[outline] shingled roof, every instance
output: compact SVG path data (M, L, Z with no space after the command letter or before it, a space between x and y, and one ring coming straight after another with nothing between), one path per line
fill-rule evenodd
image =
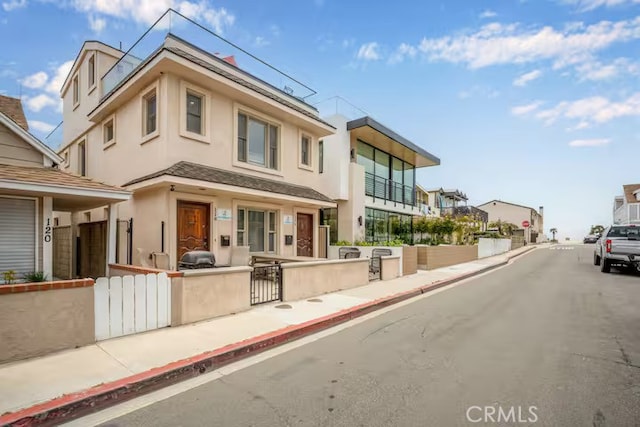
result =
M159 171L130 181L124 185L125 187L131 185L162 176L172 176L228 185L253 189L262 191L327 202L333 202L333 200L311 188L274 180L253 176L184 161L181 161L168 168Z
M119 192L126 192L128 191L120 187L113 186L94 181L88 178L68 173L52 167L31 167L0 164L0 181L14 181L18 182L49 185L53 186L97 190Z
M29 130L28 125L23 109L21 101L19 98L15 98L2 95L0 95L0 112L4 113L8 117L16 123L25 130L28 131Z

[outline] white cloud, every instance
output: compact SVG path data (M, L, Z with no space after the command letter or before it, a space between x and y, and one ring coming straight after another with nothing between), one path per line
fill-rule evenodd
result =
M46 87L46 90L51 93L59 96L62 86L73 65L73 61L71 60L65 62L58 66L53 77L49 81Z
M89 15L88 20L89 18L89 26L90 28L93 32L98 34L102 32L105 28L107 23L105 19L100 17L94 17L93 15Z
M604 64L598 61L590 61L576 66L576 72L580 81L598 81L611 79L624 74L636 75L640 75L640 65L636 63L632 63L628 58L619 58L608 64Z
M458 94L458 98L463 99L474 97L478 97L492 99L497 98L500 94L500 92L490 87L477 85L467 90L460 91Z
M571 132L574 131L585 129L589 127L590 127L590 123L587 121L580 121L578 124L572 127L567 128L567 131Z
M491 10L485 10L478 16L482 19L494 18L495 17L498 15L497 13Z
M41 94L33 97L25 97L24 100L26 105L28 109L34 112L38 112L47 107L57 107L60 103L46 94Z
M20 81L26 87L32 89L38 89L44 87L48 80L48 74L43 71L41 71L26 77Z
M7 12L8 12L25 7L27 5L27 1L25 0L8 0L10 1L3 2L2 5L3 9Z
M639 4L640 0L562 0L563 3L577 6L579 11L584 12L592 10L601 7L611 7L618 6L626 4Z
M568 145L571 147L593 147L607 145L611 143L611 139L605 138L601 138L597 139L580 139L571 141Z
M543 74L540 70L535 70L528 73L522 75L513 81L513 85L521 87L526 86L529 82L534 80L538 78Z
M392 64L399 63L403 61L406 58L404 57L413 58L416 56L418 52L416 48L410 44L402 43L391 56L388 62Z
M266 46L270 44L270 42L263 37L261 36L257 36L254 41L254 45L257 47L262 47Z
M618 101L613 101L601 96L597 96L580 99L573 101L564 101L549 109L541 111L536 114L537 118L544 121L548 125L552 124L561 118L575 120L582 122L599 124L608 122L614 119L623 117L640 116L640 91L625 99Z
M342 42L342 47L346 49L354 45L355 44L355 40L352 38L348 39L344 39Z
M357 55L357 59L368 60L379 60L381 56L379 52L378 53L379 46L377 42L371 42L362 45L359 49Z
M153 24L168 8L172 8L189 18L206 22L218 33L222 34L226 27L233 26L236 17L224 8L213 8L208 0L202 0L198 2L182 0L71 0L63 5L68 4L78 11L94 15L104 15L123 19L127 19L147 25Z
M54 127L56 126L41 121L33 120L29 120L28 123L30 128L40 132L48 134L49 133L56 128Z
M543 103L540 101L534 101L534 102L527 104L514 107L511 109L511 113L516 116L519 116L526 115L538 109Z
M483 26L476 32L430 39L425 37L417 47L429 60L464 64L473 69L502 64L521 64L544 60L554 61L554 67L559 68L591 59L593 54L616 43L640 39L640 16L633 19L614 22L603 21L587 26L574 25L560 29L555 29L549 26L538 28L524 28L518 24L491 23Z

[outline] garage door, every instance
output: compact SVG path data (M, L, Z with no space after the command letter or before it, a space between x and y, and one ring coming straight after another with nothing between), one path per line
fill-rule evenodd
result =
M34 200L0 197L0 280L2 280L2 273L9 270L13 270L20 275L34 271L36 252L35 248L36 214L36 206Z

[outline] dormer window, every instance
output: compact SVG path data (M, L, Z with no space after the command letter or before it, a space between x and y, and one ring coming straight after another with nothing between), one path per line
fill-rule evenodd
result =
M95 54L93 54L89 57L88 62L87 74L88 84L88 90L90 91L95 88L96 84L96 73Z

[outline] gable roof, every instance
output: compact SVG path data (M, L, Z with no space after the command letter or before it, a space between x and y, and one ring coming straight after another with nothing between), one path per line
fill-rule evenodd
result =
M640 190L640 184L629 184L623 186L625 196L627 203L639 203L640 201L635 197L634 193L639 190Z
M166 175L183 178L198 180L227 185L247 188L308 199L312 199L327 202L334 202L330 198L311 188L274 180L239 173L184 161L181 161L168 168L159 171L133 180L126 183L124 187Z
M69 86L71 80L70 77L75 74L82 60L89 50L97 50L117 58L119 58L125 53L120 50L112 46L97 40L87 40L82 45L61 87L60 94L64 94ZM102 78L101 74L98 79Z
M16 98L0 95L0 113L3 113L17 124L23 129L27 132L29 130L27 121L24 112L20 98Z
M63 159L54 152L53 150L38 139L5 114L0 111L0 123L3 124L12 131L19 137L29 144L38 151L50 159L53 163L58 164L62 163Z
M490 201L480 205L478 205L478 209L479 208L483 206L486 206L494 202L496 202L514 206L526 209L532 210L540 215L540 214L536 209L526 206L500 200L496 199Z

